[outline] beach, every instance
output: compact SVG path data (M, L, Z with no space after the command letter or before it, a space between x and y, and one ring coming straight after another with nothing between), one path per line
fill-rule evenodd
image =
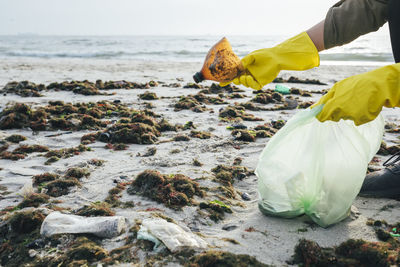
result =
M273 108L284 103L282 99L266 104L251 102L261 110L244 108L244 112L255 115L259 120L221 120L221 113L226 107L246 103L256 96L251 89L239 85L236 92L219 91L204 93L206 97L221 98L217 100L207 99L200 103L202 113L192 109L177 109L176 104L182 96L195 95L204 89L212 88L212 82L201 83L202 88L183 88L193 87L193 74L200 70L202 64L198 62L147 61L141 60L62 58L0 58L0 89L10 82L27 80L36 84L48 85L55 82L72 81L126 81L144 84L143 88L99 90L105 94L85 95L66 90L50 89L41 91L42 97L23 97L12 92L4 93L0 98L0 112L17 103L26 103L33 111L57 101L73 104L106 101L114 105L123 105L125 109L148 110L160 117L153 116L158 123L165 118L175 130L160 131L153 143L137 144L128 141L123 150L112 149L99 139L83 144L91 150L84 150L46 165L47 158L41 152L27 153L23 159L16 160L0 159L0 207L4 221L16 212L21 212L21 208L15 209L24 199L20 191L23 186L30 183L34 176L49 172L62 175L69 169L75 167L84 169L89 173L79 179L79 185L71 186L65 194L53 196L38 206L49 211L57 209L73 213L86 205L107 202L115 215L124 216L130 230L139 221L148 218L169 218L178 225L202 238L208 245L207 250L227 251L237 255L244 254L255 257L261 263L276 266L289 266L296 244L302 239L315 241L322 247L337 246L350 239L362 239L373 242L378 241L374 228L367 224L368 220L384 220L391 226L400 221L399 202L395 200L357 197L353 204L354 209L348 218L326 229L312 223L305 216L289 219L264 216L258 208L257 178L253 172L257 165L259 155L271 137L261 136L249 141L233 135L228 127L238 123L245 125L249 129L272 122L287 121L300 109ZM183 174L196 182L205 193L192 196L188 204L178 208L151 198L142 193L133 194L128 192L132 182L145 170L154 170L166 175ZM302 80L317 80L324 84L294 83L281 83L291 88L297 88L310 94L290 94L299 103L314 103L322 96L321 92L330 88L334 83L348 77L377 68L373 64L345 65L323 64L319 67L302 72L284 71L278 76L286 80L292 76ZM81 144L83 135L104 131L104 126L80 128L48 129L33 131L25 126L19 129L14 128L0 130L0 141L13 134L24 135L26 139L18 144L9 142L8 151L12 151L23 144L46 146L50 151L76 147ZM108 252L131 243L127 249L131 256L130 260L113 259L112 264L130 266L135 264L143 266L151 260L153 266L179 266L183 264L177 255L165 253L163 257L157 257L157 252L142 247L130 239L132 232L128 230L120 236L98 240L98 244ZM211 171L219 165L246 167L245 176L234 176L228 186L217 179L217 171ZM230 212L224 212L217 221L210 218L211 211L200 206L216 200L221 201L229 207ZM54 257L67 247L59 247L49 253L50 247L34 247L31 258L32 262L50 256ZM386 124L399 124L398 110L385 108L382 113ZM383 139L389 147L398 145L398 134L386 131ZM99 121L108 121L107 127L117 124L123 115L113 116L99 117ZM370 168L379 169L390 154L376 156ZM109 202L110 190L119 185L118 203ZM147 91L156 95L154 100L140 99ZM32 186L37 193L39 187L47 188L45 184ZM274 90L275 82L262 88ZM94 159L104 162L98 166L91 163ZM229 195L220 186L233 190ZM210 136L198 137L194 131ZM276 126L272 130L276 132L280 128ZM189 138L175 138L179 135ZM237 92L237 97L229 97Z

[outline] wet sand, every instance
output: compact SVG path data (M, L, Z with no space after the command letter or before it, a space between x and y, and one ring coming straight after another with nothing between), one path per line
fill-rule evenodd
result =
M156 170L163 174L183 174L193 179L206 189L206 197L194 196L192 204L176 210L143 196L128 194L126 187L119 194L119 201L132 204L111 207L115 214L125 216L131 227L135 225L135 221L153 217L160 213L174 220L177 224L198 234L208 243L210 249L227 251L237 254L248 254L263 263L280 266L285 265L294 253L294 246L303 238L315 241L322 246L335 246L351 238L378 241L374 229L366 224L369 218L385 220L391 225L400 221L399 202L395 200L358 198L354 201L354 207L359 210L343 221L326 229L310 223L304 216L292 220L265 216L258 211L257 176L250 174L241 179L234 179L233 187L235 192L233 197L226 197L217 189L222 184L215 180L216 175L211 170L218 165L232 166L235 159L242 158L240 165L252 171L256 167L258 158L269 138L258 138L253 142L237 141L228 128L235 122L225 122L219 118L220 110L235 103L244 103L254 98L253 90L242 87L245 98L229 99L229 93L223 93L222 99L228 103L219 105L206 104L207 110L200 113L189 110L174 111L174 106L181 96L198 94L200 89L182 87L192 82L191 76L202 67L200 63L140 62L123 61L38 59L2 60L0 75L0 89L9 82L27 80L37 83L61 82L65 80L113 81L124 80L144 83L157 80L158 85L147 89L124 89L106 90L112 95L96 95L86 96L65 91L42 91L43 97L23 97L10 93L0 97L0 111L16 102L23 102L34 108L47 105L51 101L61 100L71 104L119 100L129 108L144 110L146 103L151 103L153 112L160 115L172 125L183 126L191 120L198 131L206 131L212 135L209 139L190 137L190 141L172 141L179 134L190 136L192 129L182 129L162 132L154 144L128 144L127 150L114 150L105 148L106 143L98 141L86 145L92 149L67 158L63 158L49 165L44 165L47 159L40 153L29 154L23 159L15 161L0 159L0 209L18 205L24 199L18 192L33 176L49 172L63 175L70 167L80 167L88 170L90 175L80 179L81 186L71 187L66 195L50 198L50 202L61 208L73 211L91 203L104 202L109 195L109 191L118 184L131 183L144 169ZM301 72L283 72L280 76L286 79L293 76L303 79L317 79L328 85L292 84L284 83L284 85L308 91L321 91L329 88L334 82L349 76L369 70L374 67L352 66L322 66L312 70ZM19 134L28 138L20 144L33 144L46 145L50 150L75 147L80 144L82 135L97 131L89 130L75 130L70 133L52 137L46 136L66 131L44 131L32 132L29 128L0 130L0 140L12 134ZM263 121L241 121L249 128L273 121L287 120L298 110L257 111L245 110ZM231 207L232 213L225 213L224 218L217 222L211 219L208 212L199 208L199 202L222 201ZM132 246L132 262L142 265L157 253ZM123 246L131 233L127 232L118 237L99 241L107 251ZM398 110L384 109L383 114L387 123L398 123ZM398 134L385 132L384 140L390 145L398 144ZM159 100L143 100L138 97L146 91L154 92ZM295 95L301 101L317 101L321 94L313 93L306 97ZM176 266L180 262L173 256L168 263L162 260L158 261L160 265ZM388 156L378 155L376 166L377 170ZM92 159L105 160L102 166L87 164ZM257 103L259 107L270 108L282 103L261 104ZM157 148L154 155L143 157L150 148ZM8 151L18 148L19 144L10 144ZM194 160L198 160L202 166L194 166ZM247 193L249 200L242 199L243 193ZM52 209L46 202L40 206ZM263 89L275 88L273 83ZM202 86L210 86L211 82L205 82ZM175 88L172 83L179 83ZM38 247L37 252L44 251ZM41 256L37 254L32 260Z

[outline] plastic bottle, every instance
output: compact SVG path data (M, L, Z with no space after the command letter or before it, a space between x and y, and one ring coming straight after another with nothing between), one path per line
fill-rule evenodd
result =
M204 80L211 80L219 82L228 82L241 75L245 70L238 57L233 51L231 46L228 40L224 37L210 49L206 57L201 71L196 73L193 77L194 81L198 83Z

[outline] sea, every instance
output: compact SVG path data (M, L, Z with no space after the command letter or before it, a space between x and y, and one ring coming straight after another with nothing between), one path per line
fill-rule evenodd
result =
M25 35L0 36L0 58L61 58L106 59L152 61L189 62L202 62L206 54L212 45L224 36L44 36L27 34ZM320 52L321 64L350 65L385 65L394 63L391 48L389 35L381 35L372 34L362 36L356 40L343 46ZM271 47L287 39L290 36L226 36L230 42L234 51L240 58L251 52L258 49Z

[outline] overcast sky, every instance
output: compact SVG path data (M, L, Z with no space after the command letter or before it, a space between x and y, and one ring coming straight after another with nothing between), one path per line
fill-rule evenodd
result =
M291 35L307 29L324 18L327 11L337 0L250 0L244 1L232 0L94 0L0 0L0 35L26 33L58 35L213 35L269 35L274 34Z

